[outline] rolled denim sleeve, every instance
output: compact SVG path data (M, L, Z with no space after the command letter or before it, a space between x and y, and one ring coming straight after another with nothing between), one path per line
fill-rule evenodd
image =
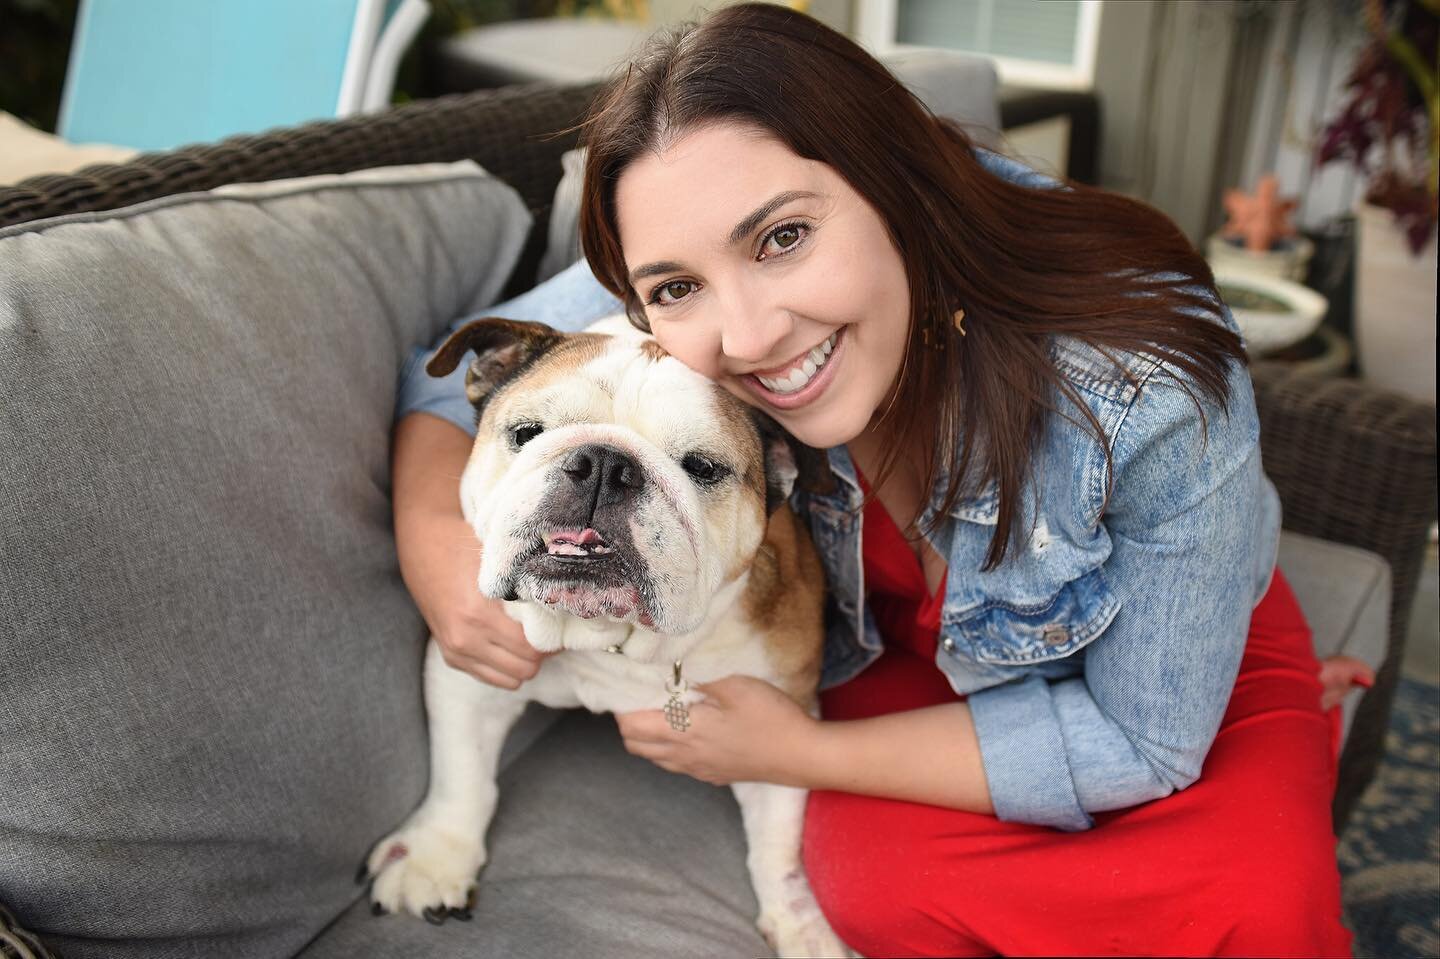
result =
M541 322L563 332L577 332L603 317L624 311L622 304L598 283L585 260L580 260L540 285L513 299L455 321L432 348L414 348L402 369L396 402L395 419L419 412L428 413L453 423L473 436L476 428L474 409L464 395L465 363L444 377L432 377L425 371L425 364L449 335L469 322L482 316Z
M1091 813L1129 807L1170 794L1195 782L1222 720L1245 647L1251 613L1273 569L1279 526L1279 500L1262 471L1252 389L1247 371L1237 366L1230 379L1229 413L1197 394L1206 419L1173 379L1152 378L1135 400L1112 445L1116 482L1102 522L1111 547L1101 571L1121 608L1107 629L1085 648L1082 674L1052 682L1033 672L1020 681L974 693L969 700L997 817L1076 831L1092 826Z

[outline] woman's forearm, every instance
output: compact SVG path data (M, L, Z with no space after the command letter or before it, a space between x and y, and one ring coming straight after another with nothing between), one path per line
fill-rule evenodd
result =
M417 413L405 417L395 426L392 453L393 508L397 549L403 579L428 618L429 584L443 582L447 577L439 564L454 565L458 552L479 547L460 509L459 482L472 446L472 439L454 424L429 414Z
M922 803L994 815L979 746L968 705L952 703L857 720L816 722L813 731L813 747L802 751L797 785Z
M460 513L458 490L460 478L474 442L463 430L448 421L425 413L416 413L404 417L395 425L392 453L392 478L394 493L394 507L397 518L417 512Z

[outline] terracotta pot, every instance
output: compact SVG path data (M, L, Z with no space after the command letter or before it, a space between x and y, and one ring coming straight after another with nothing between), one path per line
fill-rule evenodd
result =
M1414 254L1390 211L1367 203L1357 207L1357 246L1354 323L1358 362L1363 378L1385 388L1434 404L1436 396L1436 353L1437 240L1435 232L1419 255Z

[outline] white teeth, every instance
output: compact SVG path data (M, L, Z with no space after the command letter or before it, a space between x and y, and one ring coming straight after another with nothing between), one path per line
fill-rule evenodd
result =
M803 388L826 363L834 347L838 335L838 331L819 346L812 348L799 365L791 370L786 375L778 377L755 376L768 390L782 395L793 393Z

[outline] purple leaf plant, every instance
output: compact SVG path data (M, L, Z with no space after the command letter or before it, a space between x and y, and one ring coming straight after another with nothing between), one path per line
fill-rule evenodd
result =
M1431 239L1440 211L1440 189L1437 185L1437 167L1440 163L1440 90L1437 86L1437 62L1440 58L1440 0L1364 0L1363 12L1368 38L1346 83L1347 96L1339 112L1323 131L1316 153L1320 165L1339 160L1351 162L1368 180L1367 201L1392 211L1412 250L1417 256Z

